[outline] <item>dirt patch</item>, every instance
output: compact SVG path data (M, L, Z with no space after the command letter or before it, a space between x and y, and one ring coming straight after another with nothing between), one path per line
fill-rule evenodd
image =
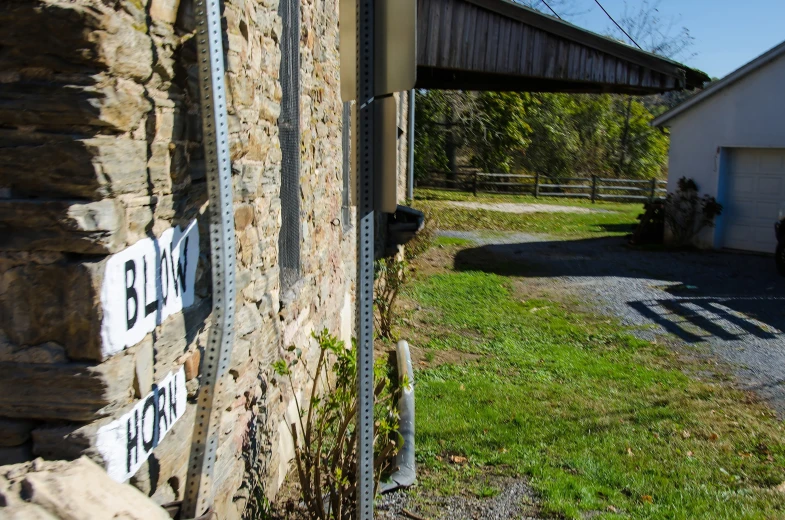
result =
M410 351L411 353L413 366L415 370L419 369L432 368L445 364L464 364L474 362L482 357L480 354L462 352L451 350L445 350L423 349L415 346L411 346Z
M563 206L534 203L498 203L486 202L488 203L465 201L448 201L448 205L465 209L484 210L518 214L535 213L574 213L579 214L602 213L610 213L606 210L594 209L574 206Z
M532 520L540 520L536 497L525 478L480 473L474 481L466 485L462 494L444 496L433 490L427 490L416 485L411 488L399 490L383 495L375 501L375 519L380 520L444 519L455 520L505 520L509 519ZM311 520L300 499L296 484L291 482L291 473L275 501L263 517L272 520Z
M535 495L524 478L520 478L491 475L483 475L478 477L477 488L473 490L467 489L460 495L442 496L416 488L394 492L383 496L378 500L376 518L381 520L428 519L472 520L476 519L491 520L505 520L509 519L536 520L539 516ZM476 487L470 485L466 488Z
M462 248L472 246L463 246L437 245L430 248L414 261L412 266L414 270L415 275L428 276L448 272L456 251Z

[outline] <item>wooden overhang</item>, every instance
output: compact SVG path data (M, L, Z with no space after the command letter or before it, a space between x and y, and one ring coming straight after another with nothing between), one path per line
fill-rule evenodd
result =
M701 87L710 79L706 74L673 61L591 32L521 5L503 0L418 0L417 27L417 88L430 89L593 93L648 94Z

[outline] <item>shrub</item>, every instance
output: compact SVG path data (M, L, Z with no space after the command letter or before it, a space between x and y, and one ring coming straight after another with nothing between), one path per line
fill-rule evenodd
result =
M313 383L307 411L294 393L298 421L289 425L295 449L295 464L302 499L311 518L322 519L348 520L355 517L356 507L357 438L356 421L358 404L357 387L357 346L346 350L344 343L325 330L312 336L318 341L320 352L314 373L311 373L301 349L291 346L288 350L291 354L291 360L278 360L273 366L276 373L292 382L292 367L301 363ZM382 475L389 467L391 457L395 455L402 442L398 433L398 416L395 404L397 389L391 385L384 360L377 360L374 369L374 416L375 426L374 449L374 470L377 488Z
M401 290L408 280L409 274L409 262L404 259L399 258L400 254L395 256L382 258L375 262L374 274L375 278L374 299L376 330L380 338L394 340L393 326L396 316L396 301Z
M664 235L665 217L664 219L665 203L661 200L656 200L644 203L644 213L637 216L639 222L630 240L632 244L640 245L645 244L662 244L664 239Z
M715 218L721 214L723 208L714 197L707 195L700 197L698 193L698 186L693 180L683 177L678 181L677 190L666 197L664 218L666 226L671 232L673 245L678 246L689 245L697 234L706 227L713 227Z

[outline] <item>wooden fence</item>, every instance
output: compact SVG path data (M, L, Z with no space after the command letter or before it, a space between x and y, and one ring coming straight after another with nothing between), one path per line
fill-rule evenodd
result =
M545 176L498 173L464 172L451 173L447 172L432 172L427 181L418 182L418 187L428 187L471 192L475 194L482 192L491 193L528 194L537 197L557 197L589 199L593 202L600 200L625 201L647 201L663 198L666 194L666 181L654 179L616 179L597 176L552 179Z

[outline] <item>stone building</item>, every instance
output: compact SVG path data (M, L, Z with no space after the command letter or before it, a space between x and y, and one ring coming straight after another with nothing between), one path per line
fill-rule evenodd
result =
M192 0L4 0L0 6L0 224L0 464L33 459L74 459L85 453L118 480L127 480L161 504L182 498L195 414L202 350L211 321L211 287L207 198L198 100ZM347 340L352 334L356 242L348 196L347 113L339 97L338 0L223 0L224 40L237 251L235 340L215 471L215 508L221 518L241 517L255 485L272 498L286 475L292 448L285 428L293 409L293 392L305 392L308 382L301 372L294 388L274 383L270 365L292 344L313 348L311 332L326 328ZM400 157L407 157L406 96L400 96ZM155 418L153 439L145 437L147 412Z

